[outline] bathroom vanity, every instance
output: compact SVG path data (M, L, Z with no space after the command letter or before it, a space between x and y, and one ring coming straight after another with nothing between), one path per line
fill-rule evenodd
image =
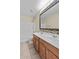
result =
M59 42L58 37L49 35L50 34L43 33L45 34L41 33L34 33L33 36L33 43L35 48L39 55L40 55L41 59L59 59Z
M36 32L38 33L34 33L33 36L33 43L35 48L39 55L40 55L41 59L59 59L59 38L57 37L60 37L56 34L49 33L45 32ZM40 13L39 20L39 26L40 30L52 30L53 31L54 30L59 32L59 1L58 0L54 0L54 2L53 2L46 8Z

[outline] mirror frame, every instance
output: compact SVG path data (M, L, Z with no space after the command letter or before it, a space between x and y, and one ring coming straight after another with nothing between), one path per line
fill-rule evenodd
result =
M59 3L59 0L54 0L48 7L43 10L39 16L39 26L40 30L54 30L59 31L59 29L57 28L41 28L41 15L47 11L51 8L58 3Z

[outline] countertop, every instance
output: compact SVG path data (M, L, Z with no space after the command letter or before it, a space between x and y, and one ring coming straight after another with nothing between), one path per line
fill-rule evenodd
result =
M42 39L48 43L56 47L57 48L59 48L59 38L54 38L52 35L52 37L49 35L46 36L46 33L45 36L37 32L36 33L32 33Z

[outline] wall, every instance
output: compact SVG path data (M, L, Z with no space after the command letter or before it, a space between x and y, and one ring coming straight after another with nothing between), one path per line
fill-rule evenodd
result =
M30 40L31 40L33 32L33 24L32 20L33 22L33 17L29 16L20 16L20 42L24 42Z
M40 31L39 26L39 14L37 14L34 18L33 20L34 24L34 32L39 32Z

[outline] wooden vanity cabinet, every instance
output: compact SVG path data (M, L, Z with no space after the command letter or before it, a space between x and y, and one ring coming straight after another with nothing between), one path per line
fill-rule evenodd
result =
M39 46L38 48L39 44L39 38L34 35L33 36L33 43L35 48L38 53L39 51Z
M39 51L38 48L39 50L38 44L39 46L38 38L36 41L36 50Z
M51 50L46 49L46 59L58 59L55 55L55 54L50 51Z
M33 34L33 39L32 39L34 47L35 47L35 36Z
M45 56L45 48L44 44L40 42L39 49L39 54L41 58L42 59L46 59Z
M33 35L33 43L35 48L39 55L40 55L41 59L59 59L59 49L50 44L46 42L42 39L35 35Z

